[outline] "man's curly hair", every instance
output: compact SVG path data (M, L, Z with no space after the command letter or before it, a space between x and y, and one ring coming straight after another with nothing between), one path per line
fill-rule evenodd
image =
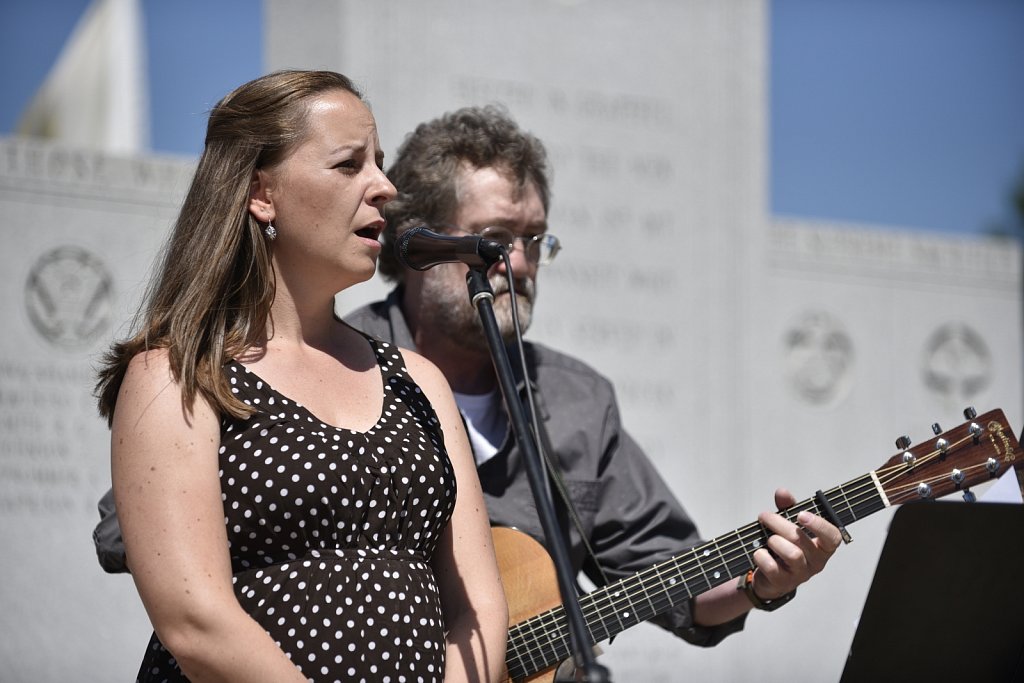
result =
M382 238L384 248L380 256L379 271L386 279L401 282L404 278L404 268L394 255L394 246L402 232L417 226L441 226L451 222L457 209L457 182L460 169L496 168L523 187L530 183L534 184L547 213L550 199L547 153L539 139L520 128L503 108L491 105L483 107L466 107L421 124L405 139L387 175L398 190L398 196L386 205L387 227Z

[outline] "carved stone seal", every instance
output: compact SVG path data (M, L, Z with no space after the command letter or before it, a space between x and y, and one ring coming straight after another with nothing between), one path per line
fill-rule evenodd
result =
M77 246L61 246L44 253L32 266L25 284L25 305L28 316L34 328L42 337L55 346L67 349L81 348L93 342L110 324L113 306L113 279L108 269L98 257Z
M809 403L820 405L831 405L844 397L852 381L852 369L854 362L853 341L839 320L822 311L808 311L792 324L784 335L784 357L787 379L798 396Z
M984 338L970 326L962 323L948 323L936 329L925 342L922 361L922 373L925 386L931 391L942 396L962 401L972 398L988 386L992 379L992 357Z

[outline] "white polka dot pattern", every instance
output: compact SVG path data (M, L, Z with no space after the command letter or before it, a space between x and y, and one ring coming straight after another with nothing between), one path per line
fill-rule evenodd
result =
M260 622L310 681L442 681L444 676L444 626L437 587L429 560L451 515L456 496L455 481L436 416L428 400L410 378L398 349L371 339L383 379L384 399L380 420L365 433L328 425L233 360L224 367L233 390L245 403L259 409L248 421L223 420L220 451L221 487L237 598L245 609ZM171 656L154 636L139 674L139 681L185 681Z

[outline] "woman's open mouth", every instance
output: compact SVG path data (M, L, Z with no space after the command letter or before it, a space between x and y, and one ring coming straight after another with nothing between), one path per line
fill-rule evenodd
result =
M383 229L381 226L367 226L356 231L355 234L366 239L377 241Z

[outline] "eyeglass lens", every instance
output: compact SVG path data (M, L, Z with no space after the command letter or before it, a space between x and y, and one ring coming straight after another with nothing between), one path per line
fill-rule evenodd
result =
M523 245L525 256L529 261L544 265L552 261L560 248L560 244L558 238L548 232L533 236L517 236L508 229L497 227L488 227L481 231L480 235L496 241L504 245L510 254L514 250L516 241L520 241Z

